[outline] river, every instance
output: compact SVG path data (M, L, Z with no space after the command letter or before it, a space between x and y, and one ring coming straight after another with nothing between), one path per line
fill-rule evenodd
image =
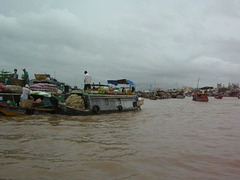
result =
M17 117L0 117L0 179L70 179L74 180L83 179L125 179L143 180L148 179L154 180L161 179L240 179L240 100L236 98L229 98L225 97L221 100L212 98L207 102L194 102L190 97L183 99L151 100L146 99L141 111L88 116L36 115Z

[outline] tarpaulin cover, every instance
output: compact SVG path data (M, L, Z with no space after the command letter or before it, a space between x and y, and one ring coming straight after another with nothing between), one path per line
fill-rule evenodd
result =
M114 84L116 86L119 84L128 84L132 86L136 86L135 85L132 81L124 79L119 79L121 80L109 80L107 81L109 85L110 84Z
M135 85L132 81L128 80L127 79L128 84L132 85L130 86L135 86Z

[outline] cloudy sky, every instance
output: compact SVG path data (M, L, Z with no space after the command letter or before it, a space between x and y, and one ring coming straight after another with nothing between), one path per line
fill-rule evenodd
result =
M108 79L117 79L124 78L129 79L136 83L138 89L149 89L150 85L163 88L172 88L184 86L196 87L199 76L201 86L210 85L216 87L216 83L239 83L240 79L240 0L234 0L114 0L43 0L0 0L0 68L12 72L14 68L18 68L20 76L24 66L30 74L30 78L34 78L34 73L46 73L50 74L58 79L71 85L83 86L83 71L87 70L92 76L95 83L106 83Z

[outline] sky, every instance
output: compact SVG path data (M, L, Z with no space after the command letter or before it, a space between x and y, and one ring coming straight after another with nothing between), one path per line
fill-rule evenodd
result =
M23 74L22 69L26 68L32 79L35 73L47 73L59 80L73 86L83 87L84 70L87 70L92 76L94 84L99 82L106 84L109 79L128 79L134 82L137 90L153 88L179 88L183 86L196 87L199 77L199 86L217 86L217 83L239 83L240 79L240 0L234 0L113 0L43 0L0 0L0 68L12 72L14 68L18 69L19 75Z

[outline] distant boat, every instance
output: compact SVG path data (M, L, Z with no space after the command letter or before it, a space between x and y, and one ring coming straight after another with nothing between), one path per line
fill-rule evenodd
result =
M194 92L192 96L193 96L193 100L192 98L193 101L208 102L208 95L200 92Z
M198 89L199 82L199 78L198 77L197 87L197 91L195 91L192 95L193 99L191 100L196 101L203 102L207 102L209 101L208 96L208 94L206 93L203 93ZM208 86L206 86L199 89L205 90L205 92L208 90L206 89L213 89L213 87Z
M150 100L157 100L157 97L156 96L152 96L151 98L150 96Z
M215 95L214 98L217 99L222 99L223 97L223 95L219 93Z
M183 95L179 95L181 94L177 95L177 97L175 98L180 99L184 99L186 97Z

